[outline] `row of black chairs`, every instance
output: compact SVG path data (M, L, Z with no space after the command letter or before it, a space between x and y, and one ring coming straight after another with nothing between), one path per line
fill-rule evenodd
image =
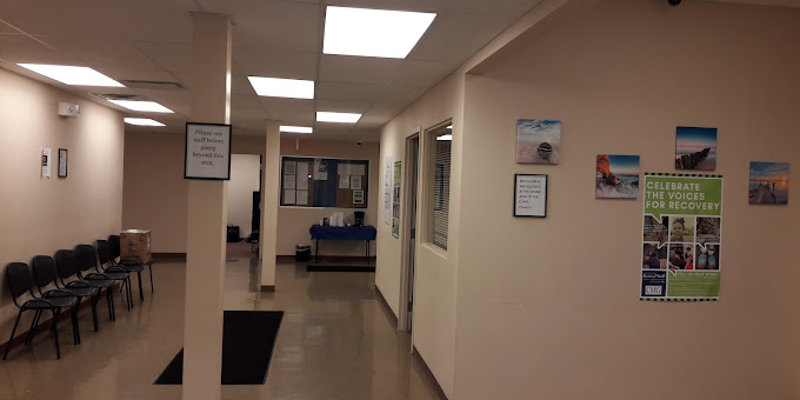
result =
M98 240L95 246L87 244L77 245L74 250L61 249L55 252L54 257L43 255L33 257L30 268L27 263L13 262L6 267L7 280L15 305L20 309L3 355L3 360L6 359L23 313L30 310L35 311L31 326L25 341L25 345L30 345L43 312L48 311L52 313L53 321L51 326L56 348L57 358L60 359L60 350L58 338L57 323L63 310L68 310L71 314L74 345L80 344L80 334L78 324L78 310L82 300L86 298L90 299L94 330L98 331L98 323L96 305L104 294L107 300L109 319L115 321L114 288L118 283L128 311L133 308L133 300L130 275L135 272L138 274L139 297L143 300L141 273L146 265L150 270L151 293L153 290L152 261L142 265L129 260L118 260L120 253L118 235L112 235L106 240ZM19 298L27 292L30 298L22 303ZM38 294L34 293L34 286Z

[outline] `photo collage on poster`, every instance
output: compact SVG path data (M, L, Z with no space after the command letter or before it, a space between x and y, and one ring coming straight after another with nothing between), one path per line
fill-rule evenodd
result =
M653 215L645 215L644 220L644 228L642 269L679 270L720 270L720 245L721 217L705 217L689 215L663 215L660 222Z

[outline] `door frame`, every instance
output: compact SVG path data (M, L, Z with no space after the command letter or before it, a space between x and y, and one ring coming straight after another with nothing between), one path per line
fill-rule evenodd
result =
M402 179L402 186L405 190L402 197L401 222L401 269L398 330L408 332L412 330L415 267L419 245L419 203L419 186L421 143L420 130L405 138L405 156ZM409 302L412 306L412 310L409 310ZM411 232L414 225L416 232Z

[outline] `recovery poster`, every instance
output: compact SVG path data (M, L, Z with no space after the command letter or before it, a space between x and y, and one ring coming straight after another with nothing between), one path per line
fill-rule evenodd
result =
M722 195L723 178L719 175L644 173L644 205L640 300L659 301L716 301L719 297L721 261Z

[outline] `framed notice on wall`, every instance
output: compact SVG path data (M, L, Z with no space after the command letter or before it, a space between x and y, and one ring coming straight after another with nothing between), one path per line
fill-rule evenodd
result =
M547 185L547 175L541 174L515 174L514 209L514 217L537 217L542 218L546 217Z
M200 123L186 122L185 151L185 167L184 179L230 180L231 146L231 125L226 124Z
M58 159L58 178L66 178L68 175L68 149L64 148L59 148L58 151L59 158Z

